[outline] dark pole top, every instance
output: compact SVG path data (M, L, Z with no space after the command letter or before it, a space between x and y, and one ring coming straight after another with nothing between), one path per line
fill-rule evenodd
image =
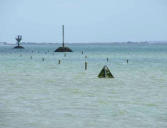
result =
M64 25L62 25L62 47L64 47Z

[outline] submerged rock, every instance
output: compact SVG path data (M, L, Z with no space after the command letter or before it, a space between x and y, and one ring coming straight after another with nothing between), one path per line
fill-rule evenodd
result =
M16 46L13 48L18 49L24 49L24 47L22 46Z
M60 47L56 49L55 52L72 52L72 50L70 48L66 47Z
M105 65L100 72L98 76L100 78L114 78L114 77L107 66Z

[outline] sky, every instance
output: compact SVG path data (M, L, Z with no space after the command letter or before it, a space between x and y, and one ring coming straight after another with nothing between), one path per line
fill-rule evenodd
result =
M0 0L0 42L16 43L15 39L16 35L23 35L23 42L40 42L57 43L61 42L62 38L62 25L65 25L65 42L68 43L109 42L144 41L167 41L167 0Z

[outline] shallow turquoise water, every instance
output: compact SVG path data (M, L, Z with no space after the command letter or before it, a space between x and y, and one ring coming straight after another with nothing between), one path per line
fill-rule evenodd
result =
M52 52L59 46L56 44L54 45L26 45L24 50L15 50L11 48L14 46L0 46L0 126L3 128L82 128L134 128L167 128L167 45L142 45L136 44L132 45L118 44L107 44L103 45L99 44L74 44L68 45L75 51L72 53L67 53L65 58L63 53L56 53ZM98 79L97 76L101 69L104 65L108 65L115 79ZM84 69L85 56L87 56L88 69L86 72ZM61 59L61 65L57 64L59 59ZM126 59L129 59L129 64L126 64ZM83 49L84 55L80 54ZM108 56L109 62L105 61ZM43 63L42 58L46 58ZM32 55L32 61L30 58Z

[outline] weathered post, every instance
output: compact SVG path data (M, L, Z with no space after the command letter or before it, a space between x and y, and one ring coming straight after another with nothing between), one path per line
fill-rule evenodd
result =
M87 56L85 56L85 70L87 70Z
M61 62L61 60L58 60L58 64L62 63Z
M107 59L107 63L109 61L108 57Z
M85 62L85 70L87 70L87 62Z
M129 61L127 58L127 65Z
M62 47L64 47L64 25L62 25Z

